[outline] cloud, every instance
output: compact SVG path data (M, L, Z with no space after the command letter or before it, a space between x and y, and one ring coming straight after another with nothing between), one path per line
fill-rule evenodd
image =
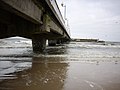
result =
M119 39L120 33L120 9L119 11L120 4L120 0L67 0L63 2L66 3L67 9L67 17L69 21L71 32L72 37L85 38L99 38L105 40L109 40L120 41L120 37ZM60 6L60 8L62 11L62 13L64 9ZM61 3L61 0L58 0L58 3Z

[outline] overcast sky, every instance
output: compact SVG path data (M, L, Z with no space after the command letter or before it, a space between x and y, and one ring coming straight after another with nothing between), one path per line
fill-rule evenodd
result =
M57 0L59 6L62 13L63 15L63 11L64 9L61 5L62 1L65 5L66 4L67 9L67 13L66 17L68 18L69 22L69 24L71 32L71 37L74 38L96 38L102 40L116 41L120 41L120 0Z

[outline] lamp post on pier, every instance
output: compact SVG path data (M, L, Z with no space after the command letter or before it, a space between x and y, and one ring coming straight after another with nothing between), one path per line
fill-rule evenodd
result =
M70 31L68 19L66 17L66 5L62 3L61 6L64 7L64 18L67 30L70 36Z
M62 2L61 6L64 7L64 18L66 21L66 4L65 6Z

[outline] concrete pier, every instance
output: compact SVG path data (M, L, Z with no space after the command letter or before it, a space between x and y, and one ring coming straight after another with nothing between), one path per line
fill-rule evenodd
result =
M67 29L64 21L60 11L56 2L56 0L0 0L0 39L3 38L18 36L27 38L32 39L33 49L34 52L41 51L42 51L45 49L46 43L46 39L50 40L49 43L49 45L56 45L56 43L59 43L63 41L67 38L68 40L70 39L70 35ZM62 40L62 41L60 40L61 38Z

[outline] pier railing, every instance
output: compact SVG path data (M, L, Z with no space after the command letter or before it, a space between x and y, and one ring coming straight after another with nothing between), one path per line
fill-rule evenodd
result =
M57 3L56 0L46 0L47 3L51 4L53 10L54 9L54 13L57 13L55 14L56 15L56 17L64 28L69 36L70 36L70 30L69 27L65 24L65 20L64 20L62 15ZM57 14L57 15L56 14Z

